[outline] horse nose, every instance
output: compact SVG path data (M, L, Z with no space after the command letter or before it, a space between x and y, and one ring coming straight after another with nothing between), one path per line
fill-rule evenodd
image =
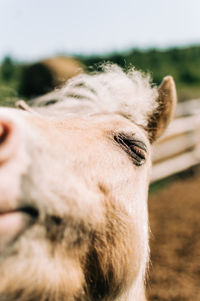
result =
M3 118L0 117L0 166L10 159L13 155L16 150L17 143L18 137L17 132L17 128L13 121Z

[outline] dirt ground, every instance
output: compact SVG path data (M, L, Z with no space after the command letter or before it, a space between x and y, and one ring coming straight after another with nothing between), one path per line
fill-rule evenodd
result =
M149 301L200 301L200 174L199 169L192 176L184 178L180 178L172 183L168 184L158 192L150 195L149 202L150 225L151 231L151 240L150 244L151 250L151 260L148 283L148 289L147 293Z

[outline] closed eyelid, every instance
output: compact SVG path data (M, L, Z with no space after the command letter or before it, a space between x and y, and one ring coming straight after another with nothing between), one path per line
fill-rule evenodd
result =
M131 145L134 145L139 147L146 152L148 151L147 146L142 140L143 139L139 139L136 137L134 138L132 134L122 133L115 133L114 136L114 140L117 142L121 142L125 144L126 144L126 142Z
M114 135L114 139L122 148L132 159L134 164L138 166L139 166L143 165L146 159L147 147L144 142L138 139L134 139L132 135L131 136L123 133L119 133Z

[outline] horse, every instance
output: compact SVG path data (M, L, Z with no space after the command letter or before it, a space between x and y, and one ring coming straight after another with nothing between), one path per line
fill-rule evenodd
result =
M176 89L172 76L166 76L159 87L153 85L150 76L138 71L133 67L125 72L116 65L106 64L101 72L89 74L81 74L71 79L60 89L33 100L30 105L19 99L16 108L0 108L0 264L0 301L7 301L132 301L145 301L145 282L149 259L149 234L147 202L149 181L151 170L151 144L161 136L172 118L176 101Z

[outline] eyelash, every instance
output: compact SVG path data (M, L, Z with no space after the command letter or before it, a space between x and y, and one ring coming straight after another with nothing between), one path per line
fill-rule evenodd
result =
M142 141L133 139L132 137L128 137L127 135L123 134L119 134L114 136L114 140L125 150L132 159L134 164L137 166L140 166L144 164L145 162L146 157L146 153L147 149L145 144Z

